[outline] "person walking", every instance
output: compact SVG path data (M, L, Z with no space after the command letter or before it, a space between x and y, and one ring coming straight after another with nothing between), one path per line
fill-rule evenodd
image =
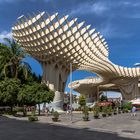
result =
M132 116L136 116L136 108L137 107L133 106L131 112L132 112Z

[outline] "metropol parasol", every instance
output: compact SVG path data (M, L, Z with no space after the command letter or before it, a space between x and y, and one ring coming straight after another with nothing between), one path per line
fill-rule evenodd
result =
M54 101L53 102L56 107L61 107L63 102L63 96L64 90L66 83L67 78L70 72L70 64L73 64L73 70L83 70L98 74L98 77L92 77L75 81L69 84L69 87L71 87L82 94L85 94L90 102L96 99L98 95L100 90L111 90L120 91L124 100L130 100L136 97L140 96L139 85L140 72L140 68L129 68L117 65L111 62L108 57L109 51L107 43L101 34L94 29L90 29L90 25L85 25L85 22L78 22L76 18L69 20L67 15L63 17L59 18L58 13L51 15L45 12L42 12L38 14L26 17L24 16L19 17L18 20L12 28L12 34L14 39L32 56L40 62L43 68L43 77L42 81L46 83L55 93Z

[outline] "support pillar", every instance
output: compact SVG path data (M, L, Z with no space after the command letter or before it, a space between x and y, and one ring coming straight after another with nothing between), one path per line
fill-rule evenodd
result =
M55 92L55 96L53 102L51 104L52 108L57 111L62 111L63 109L63 98L64 90L68 74L68 71L63 67L62 69L61 65L60 65L53 63L48 63L44 62L42 63L43 71L43 83L45 80L45 82L50 89Z
M86 103L93 103L93 96L94 95L90 94L88 96L87 94Z
M124 99L125 100L131 100L139 96L140 96L139 90L138 87L138 79L133 79L127 83L119 85L119 88L121 92Z

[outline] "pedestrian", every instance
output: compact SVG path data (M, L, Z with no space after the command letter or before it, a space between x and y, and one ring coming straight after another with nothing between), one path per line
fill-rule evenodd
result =
M70 112L70 107L67 103L66 112L66 114L69 114Z
M48 116L49 112L49 110L47 106L45 111L47 116Z
M132 112L132 116L136 116L136 108L137 107L133 106L131 112Z

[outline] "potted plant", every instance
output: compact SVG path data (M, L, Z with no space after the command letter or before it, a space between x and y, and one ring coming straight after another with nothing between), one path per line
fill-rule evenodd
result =
M116 115L117 115L117 109L115 107L114 110L113 114Z
M36 116L30 115L32 116L28 116L28 120L31 122L34 121L38 121L38 117Z
M95 119L99 118L99 114L100 110L99 106L97 104L93 107L93 111L94 117Z
M107 115L107 106L103 106L102 109L102 117L106 117Z
M89 109L86 105L83 109L83 115L84 113L83 119L84 121L88 121L89 119L89 111L88 113Z
M121 114L121 109L119 109L118 112L118 114Z
M123 107L122 112L123 113L125 113L125 109Z
M35 115L35 109L33 109L31 115L32 116L28 116L28 120L31 122L36 121L38 121L38 117L36 116Z
M124 112L127 113L129 112L130 109L131 111L132 107L132 103L130 102L126 103L123 105Z
M55 122L57 122L59 118L59 113L57 111L53 111L55 112L52 112L53 118L51 119Z
M127 107L126 109L125 107L124 112L127 113L129 112Z
M112 114L112 106L108 106L107 110L108 116L111 116Z

